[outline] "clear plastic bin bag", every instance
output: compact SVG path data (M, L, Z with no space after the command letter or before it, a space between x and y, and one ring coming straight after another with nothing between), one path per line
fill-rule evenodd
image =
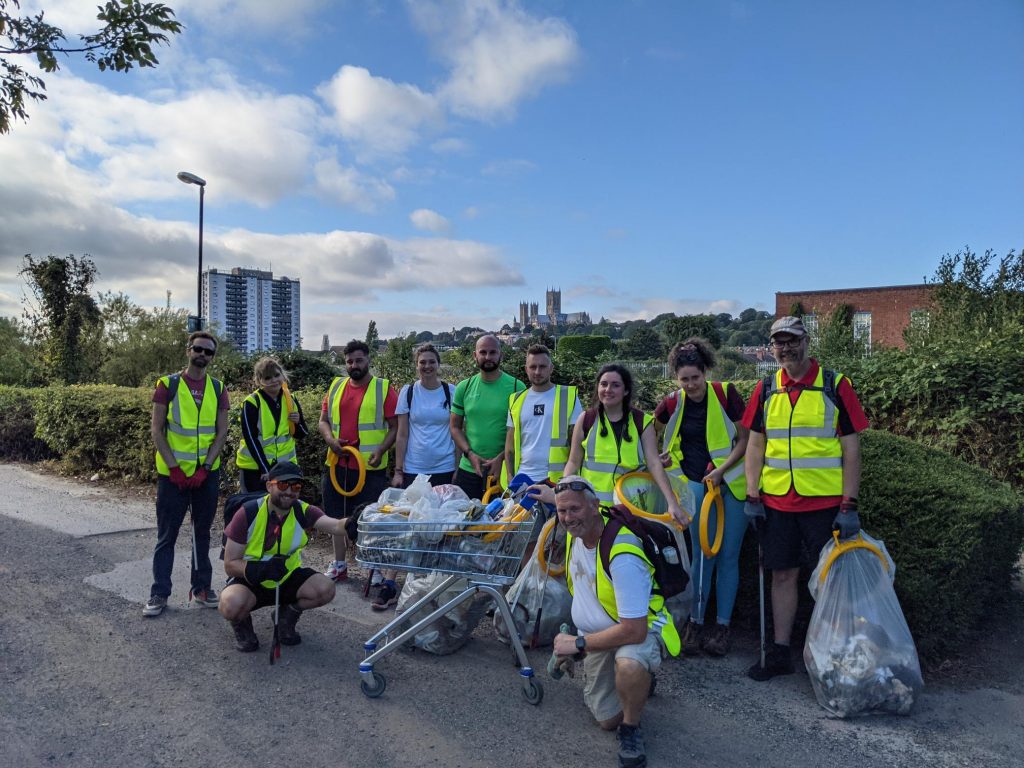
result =
M804 649L804 659L816 698L831 716L845 717L876 713L908 714L924 686L916 648L893 587L895 565L882 542L862 533L852 542L830 541L822 550L817 567L811 577L809 588L816 601Z

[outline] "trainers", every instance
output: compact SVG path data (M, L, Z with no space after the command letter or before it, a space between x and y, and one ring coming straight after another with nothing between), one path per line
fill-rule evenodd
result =
M147 617L154 617L160 615L167 606L167 597L154 595L148 600L143 609L143 615Z
M681 637L681 650L684 655L696 655L700 652L702 644L703 625L698 624L691 619L685 624Z
M336 582L347 580L348 576L348 570L347 563L344 562L334 561L327 570L324 575L333 581Z
M291 646L297 645L301 643L301 635L296 631L295 626L303 612L293 604L284 606L281 610L281 614L278 625L278 640L282 645Z
M254 630L251 615L239 621L230 622L234 632L236 649L241 652L249 653L258 650L259 646L259 640Z
M218 607L219 601L219 595L212 587L202 590L190 591L190 600L202 606L207 607L214 608Z
M748 669L748 676L755 681L765 681L776 676L794 673L794 667L789 646L784 646L774 642L767 650L765 660L765 666L762 667L759 660Z
M729 626L717 622L714 627L704 634L701 645L702 649L710 655L721 657L726 655L730 648L730 630Z
M617 738L619 745L618 762L619 768L643 768L647 765L645 746L642 732L639 725L628 725L623 723L618 726Z
M375 587L380 586L384 581L383 573L378 570L374 570L371 576L370 581L370 586Z
M398 594L396 584L391 580L387 580L383 584L376 598L371 605L374 610L383 611L396 605L398 601Z

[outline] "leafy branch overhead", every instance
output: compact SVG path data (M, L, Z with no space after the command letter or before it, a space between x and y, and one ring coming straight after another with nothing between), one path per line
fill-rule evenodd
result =
M13 119L27 121L26 100L42 101L47 98L44 80L13 61L14 56L34 55L39 68L46 73L56 73L60 67L58 55L82 54L101 71L111 70L125 72L135 67L155 67L159 62L153 50L154 46L169 43L169 35L180 33L183 28L172 9L161 3L144 3L137 0L109 0L98 9L97 20L103 25L94 34L77 34L78 43L71 42L62 29L48 23L44 18L45 12L20 17L10 11L20 11L19 0L0 0L0 134L10 132Z

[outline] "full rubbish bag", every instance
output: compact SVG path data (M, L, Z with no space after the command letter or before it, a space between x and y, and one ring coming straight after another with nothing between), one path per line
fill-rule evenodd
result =
M924 686L916 648L893 587L896 568L883 543L863 533L853 539L840 542L837 533L823 549L808 586L815 602L804 650L804 660L817 701L830 715L842 718L875 713L908 714Z
M410 642L415 647L435 655L447 655L455 652L464 646L483 617L492 598L484 593L460 604L415 635ZM432 572L424 574L409 573L397 603L396 613L401 614L448 577L447 573ZM430 610L434 610L460 594L467 588L468 584L465 579L459 579L446 590L431 601Z

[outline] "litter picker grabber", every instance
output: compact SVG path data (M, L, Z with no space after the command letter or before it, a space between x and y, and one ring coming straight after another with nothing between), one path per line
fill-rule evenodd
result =
M758 537L758 559L759 593L760 635L760 663L761 669L765 669L766 665L766 625L765 602L764 559L762 542L759 528L755 524L755 531Z
M279 634L280 612L280 582L278 582L275 588L274 624L273 635L273 639L270 650L269 661L270 665L274 665L275 659L280 659L281 651L281 646Z

